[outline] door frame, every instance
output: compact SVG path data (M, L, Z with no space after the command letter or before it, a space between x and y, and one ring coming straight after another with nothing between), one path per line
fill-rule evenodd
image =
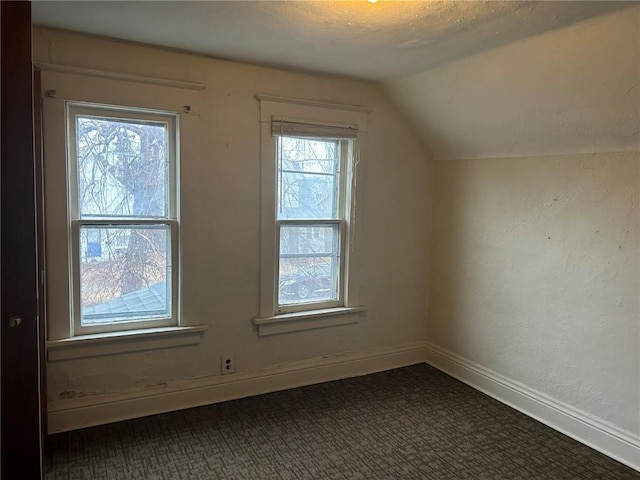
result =
M1 289L0 294L0 407L1 477L6 478L39 479L42 475L42 457L41 392L41 334L39 308L39 265L38 248L37 165L34 141L34 125L31 4L27 1L1 1L0 6L0 68L1 72L0 97L1 108L0 125L0 207L1 211L0 256Z

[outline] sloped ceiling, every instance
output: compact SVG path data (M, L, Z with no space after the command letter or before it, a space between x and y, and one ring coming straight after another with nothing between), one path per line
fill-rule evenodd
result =
M415 1L379 0L375 5L363 0L215 1L58 1L34 0L33 19L36 24L196 52L216 57L290 69L327 73L372 80L384 80L426 70L440 64L525 37L628 6L626 2L604 1L451 1Z
M512 43L423 72L386 82L385 87L398 108L407 115L436 159L460 159L640 150L640 5Z
M638 148L638 105L640 74L640 5L627 2L430 1L332 1L324 0L284 1L137 2L97 1L64 2L39 0L33 1L33 19L35 24L180 49L217 57L301 71L334 74L381 82L391 98L411 122L435 158L473 158Z

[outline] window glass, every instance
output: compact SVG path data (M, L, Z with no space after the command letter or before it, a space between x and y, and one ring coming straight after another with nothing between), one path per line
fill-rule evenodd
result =
M163 217L167 215L167 184L168 172L167 149L167 124L105 118L96 116L78 115L76 119L77 174L78 182L78 205L80 218L109 216L138 217Z
M278 192L277 215L278 219L330 219L337 218L338 212L339 169L340 159L340 142L333 140L304 139L288 137L278 137L278 153L279 157L278 176Z
M287 225L282 225L280 232L279 273L278 303L282 305L312 302L338 300L339 244L339 230L338 225L307 226Z
M148 225L143 227L123 226L114 227L94 226L80 226L80 305L82 326L137 321L153 318L170 316L171 308L171 271L170 250L168 246L170 234L168 225Z

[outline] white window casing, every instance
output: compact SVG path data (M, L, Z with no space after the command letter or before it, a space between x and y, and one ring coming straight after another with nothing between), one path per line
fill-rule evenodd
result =
M259 336L355 322L352 314L365 310L358 302L358 268L359 250L357 246L356 221L357 213L356 208L359 192L356 188L356 180L361 174L360 156L366 129L368 109L361 107L259 96L261 131L261 232L260 255L260 304L259 316L254 320ZM337 203L334 214L310 218L279 218L276 205L283 200L277 198L281 172L279 165L278 139L283 137L338 142L339 154ZM286 227L331 227L337 234L338 244L334 251L339 263L336 298L293 302L279 302L280 231Z
M180 219L181 194L179 165L185 157L192 165L195 159L199 115L188 114L199 111L197 92L173 83L152 85L133 83L113 76L108 72L96 77L78 72L70 73L47 70L42 74L46 241L47 255L47 347L48 353L54 352L57 360L148 349L151 344L164 347L199 343L205 328L195 324L193 315L184 315L182 278L183 272L182 250L193 244L193 239L185 243L183 237L185 229ZM71 194L73 186L77 186L76 170L71 164L76 135L73 117L78 114L125 120L141 123L167 124L167 157L167 210L161 214L141 217L122 215L103 218L98 215L79 215L77 199ZM89 248L87 242L98 242L107 231L123 234L112 245L119 249L126 247L127 228L147 229L166 241L165 254L169 288L165 293L171 297L169 314L157 316L154 311L142 321L122 322L113 327L101 325L103 313L94 315L98 320L92 325L82 325L79 316L79 271L81 255L83 260L97 254Z

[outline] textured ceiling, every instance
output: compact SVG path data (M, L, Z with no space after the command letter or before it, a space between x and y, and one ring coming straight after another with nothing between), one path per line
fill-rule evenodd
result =
M298 70L342 75L373 80L386 80L426 70L445 63L528 36L566 25L629 5L624 2L442 1L399 1L379 0L375 5L364 1L308 1L211 1L205 2L109 1L33 1L33 20L35 24L186 50L216 57Z
M490 158L640 150L640 3L633 7L515 42L423 72L387 82L385 87L395 105L409 118L435 159Z
M405 1L379 0L375 5L364 1L215 1L203 2L107 1L53 2L33 1L33 19L36 24L190 51L215 57L300 71L334 74L381 82L393 102L409 121L435 159L503 157L628 150L640 150L640 6L639 2Z

